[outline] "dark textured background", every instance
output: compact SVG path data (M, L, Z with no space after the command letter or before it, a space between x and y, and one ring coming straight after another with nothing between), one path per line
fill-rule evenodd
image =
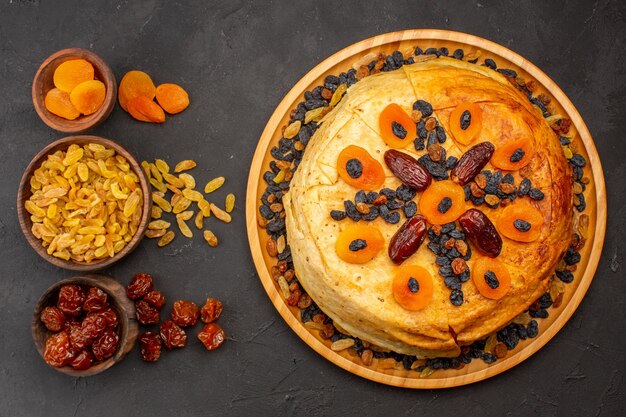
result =
M0 416L87 416L298 415L319 416L370 415L597 416L621 416L626 408L626 315L624 267L626 144L625 9L623 1L479 1L359 1L211 2L203 1L87 1L3 0L0 6L0 140L3 148L0 169L0 246L2 257L0 284ZM253 267L245 236L244 201L248 167L258 138L273 109L293 84L317 63L339 49L373 35L408 28L443 28L473 33L507 46L538 65L561 86L578 108L595 138L608 182L609 218L603 255L593 285L573 318L547 346L518 367L491 379L470 386L440 391L409 391L376 384L350 374L321 358L294 335L275 311L264 292ZM73 274L48 265L28 246L18 226L14 202L19 178L30 159L48 143L65 135L47 128L38 118L31 103L31 81L38 66L51 52L73 46L91 49L106 60L119 78L130 69L147 70L157 82L177 82L188 88L192 103L189 109L160 126L135 122L117 106L109 120L91 132L119 141L142 160L161 157L173 163L184 158L198 159L200 168L192 172L200 182L221 174L228 178L220 197L232 190L239 197L232 225L208 221L223 242L216 250L207 247L198 235L192 241L179 237L170 247L158 251L153 241L144 241L131 256L107 272L125 283L138 271L152 272L170 302L181 297L201 302L207 293L222 298L226 309L220 321L230 337L219 351L206 352L194 337L200 326L194 328L187 348L165 354L157 364L143 364L136 349L121 363L98 377L72 379L51 369L39 358L30 336L30 320L35 301L50 284Z

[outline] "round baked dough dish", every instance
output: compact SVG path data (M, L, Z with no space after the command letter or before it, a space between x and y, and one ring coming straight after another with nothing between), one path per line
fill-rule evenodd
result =
M555 268L572 241L572 173L556 134L540 113L504 75L486 67L444 57L406 65L397 70L370 75L348 88L340 102L324 116L310 140L283 199L287 237L299 283L317 305L345 333L390 351L427 358L459 356L462 347L502 329L546 292ZM413 159L428 176L428 181L417 185L390 161L400 153ZM391 255L407 237L414 247L399 260ZM468 210L476 210L488 225L462 223L463 216L471 221ZM421 231L408 230L410 220L423 222Z

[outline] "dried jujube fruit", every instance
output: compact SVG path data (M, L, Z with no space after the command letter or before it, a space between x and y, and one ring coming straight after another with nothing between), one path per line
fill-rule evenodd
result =
M496 257L500 254L502 247L502 240L494 225L484 213L477 209L471 208L458 218L458 222L461 228L468 238L476 247L482 253L492 258Z
M415 122L411 118L398 104L393 103L384 108L379 117L379 127L381 135L384 141L390 148L401 149L412 143L417 136L417 130Z
M208 297L204 305L201 310L201 318L202 322L206 323L210 323L218 319L223 309L223 306L220 300L218 299Z
M127 287L127 296L133 300L137 300L145 295L149 292L153 290L154 286L151 274L139 273L134 276L130 282Z
M165 298L161 292L157 290L153 290L149 292L143 297L143 300L158 310L160 310L164 305L166 301Z
M108 307L107 298L108 298L107 294L99 288L95 287L91 287L88 292L87 297L83 305L83 309L89 313L90 312L101 311Z
M384 160L389 169L406 185L416 191L422 191L430 185L432 181L432 176L426 169L419 164L417 160L408 154L393 149L385 152L384 156Z
M91 365L94 359L93 354L88 350L83 350L75 356L69 364L71 366L76 370L88 370Z
M43 356L45 361L51 366L62 367L68 364L74 356L74 352L71 346L69 337L66 332L59 332L48 337L45 343Z
M161 344L162 346L161 338L158 333L154 332L145 332L139 337L140 349L140 354L143 361L149 362L153 362L157 361L160 357L161 351Z
M91 80L83 82L75 87L70 94L70 100L72 104L77 110L86 115L94 114L103 104L106 94L106 87L100 80Z
M59 291L57 307L64 313L71 316L76 316L80 315L82 311L82 307L86 297L84 290L79 285L64 285Z
M458 161L456 165L452 170L450 174L451 179L461 185L465 185L471 181L475 176L479 174L484 167L489 161L495 149L493 144L489 142L482 142L474 146L465 152Z
M414 254L423 242L425 238L427 230L427 226L425 218L420 215L416 215L405 222L392 237L389 244L388 251L389 256L395 264L400 264Z
M52 306L48 306L43 309L40 315L40 319L48 330L55 332L61 331L64 327L65 321L66 323L65 315L59 308Z
M69 93L77 86L86 81L94 80L94 68L91 63L83 59L73 59L61 63L55 70L53 76L53 80L55 87L64 92Z
M171 318L173 322L182 327L186 327L195 325L197 323L200 312L198 307L195 303L191 301L182 300L178 300L174 302L172 309Z
M223 344L225 340L225 335L223 330L218 324L214 323L207 323L198 334L198 339L203 343L207 350L215 350Z
M368 262L375 257L384 246L384 239L381 233L376 227L367 225L353 224L348 226L340 232L336 242L335 249L338 257L346 262L356 264L362 264Z
M176 114L181 112L189 106L189 97L187 92L183 88L176 84L165 83L167 84L160 84L156 89L156 99L159 105L169 114Z
M152 80L148 74L142 71L133 70L126 73L120 82L118 92L118 97L120 105L125 111L129 111L127 105L128 101L136 97L141 96L147 97L150 100L154 99L156 92L156 88Z
M140 300L135 303L136 315L138 322L145 325L154 324L158 324L160 320L160 315L159 310L153 307L147 302L144 300Z
M94 355L97 360L101 361L110 357L116 352L118 346L119 338L118 334L112 330L106 330L99 338L95 340L92 346L92 351Z
M68 120L74 120L80 116L80 112L75 108L70 99L70 94L57 88L49 90L46 95L44 101L45 108L50 112L58 116Z
M185 331L181 328L175 323L171 320L166 320L160 325L159 332L164 345L168 350L184 347L186 345L187 337Z
M392 292L395 300L405 309L411 311L418 311L423 309L429 304L433 294L433 287L432 278L429 272L422 267L415 265L405 265L398 268L392 283Z

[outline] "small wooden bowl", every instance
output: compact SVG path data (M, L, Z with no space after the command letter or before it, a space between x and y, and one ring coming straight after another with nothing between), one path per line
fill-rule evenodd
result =
M138 327L134 304L127 296L124 286L112 278L101 275L86 275L63 280L54 284L48 288L38 301L35 308L32 323L32 334L37 349L42 358L46 339L52 334L40 320L41 311L46 307L56 305L59 290L62 286L72 284L97 287L107 293L109 305L117 313L119 322L117 331L119 336L118 348L113 356L83 371L76 370L69 366L58 368L52 367L62 373L76 377L91 376L102 372L119 362L133 349L138 335Z
M148 226L152 204L151 193L151 187L145 174L139 163L133 155L123 147L115 142L98 136L88 135L79 135L62 138L48 145L35 156L26 169L20 181L17 198L17 213L20 226L28 242L42 258L58 267L81 272L93 272L108 267L122 259L136 248L140 242ZM31 196L30 187L30 179L34 171L40 167L48 155L57 151L67 149L71 144L84 145L90 143L96 143L115 150L117 154L121 155L126 158L134 172L138 177L143 194L142 209L142 216L137 230L131 241L129 241L123 249L112 257L89 263L80 263L72 260L66 261L48 254L41 241L34 236L31 231L33 223L30 218L30 214L24 207L25 201Z
M34 78L32 88L32 98L35 109L42 120L50 127L56 130L69 133L76 133L83 132L101 123L108 118L114 108L117 95L117 85L114 73L106 63L97 55L90 51L78 48L69 48L58 51L47 58L41 65ZM51 113L46 108L44 102L46 94L54 87L53 76L56 69L63 62L80 57L90 62L94 68L95 79L104 82L106 89L106 95L103 103L97 111L90 115L82 115L74 120L68 120Z

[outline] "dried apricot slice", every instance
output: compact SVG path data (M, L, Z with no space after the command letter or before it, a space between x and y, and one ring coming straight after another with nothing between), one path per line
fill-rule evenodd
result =
M86 81L76 86L70 94L70 101L77 110L86 115L95 113L103 104L106 94L105 84L97 80L89 80L91 81Z
M129 111L127 107L128 101L138 96L145 96L151 100L154 99L156 92L156 88L152 80L148 74L142 71L133 70L126 73L120 82L118 93L118 98L120 105L125 111Z
M384 246L384 239L380 231L374 226L354 224L346 227L339 235L337 239L335 249L338 256L347 263L360 264L366 263L373 259Z
M385 143L392 148L399 149L406 147L408 144L412 144L417 135L416 124L411 118L398 104L392 103L387 106L381 113L379 117L379 126L382 137Z
M80 112L74 107L70 100L70 94L57 88L54 88L47 93L44 102L46 109L50 112L58 116L69 120L73 120L80 116Z
M497 221L497 229L502 235L510 239L521 242L530 242L536 240L540 235L543 222L543 216L538 210L528 204L518 203L506 207Z
M340 177L348 184L359 189L366 190L372 190L380 188L385 180L385 175L381 164L373 158L370 155L364 148L354 145L350 145L341 151L337 160L337 170Z
M495 259L487 257L479 257L474 263L471 269L472 273L472 280L480 294L487 298L495 300L502 298L509 290L511 286L511 278L509 273L504 264Z
M127 104L128 110L132 117L138 120L147 122L162 123L165 121L165 114L162 108L151 99L145 96L138 96L129 100Z
M433 292L433 287L432 278L429 272L422 267L415 265L407 265L399 267L392 282L392 290L395 300L405 309L411 311L418 311L424 309L429 303L432 298Z
M420 213L425 216L429 223L439 225L455 221L460 216L464 213L466 208L464 191L461 186L449 180L433 182L424 192L420 198L419 203Z
M187 108L190 104L188 93L183 88L176 84L161 84L156 89L156 99L160 106L169 114L176 114L181 112Z
M53 76L53 81L56 88L69 93L77 86L82 83L94 79L94 68L91 63L83 59L73 59L61 63L55 70Z
M474 103L463 103L459 105L451 112L449 120L449 128L454 138L454 140L466 146L476 139L482 128L482 111L478 105Z
M490 161L497 168L511 171L518 170L529 164L534 154L534 146L532 138L527 137L497 147Z

